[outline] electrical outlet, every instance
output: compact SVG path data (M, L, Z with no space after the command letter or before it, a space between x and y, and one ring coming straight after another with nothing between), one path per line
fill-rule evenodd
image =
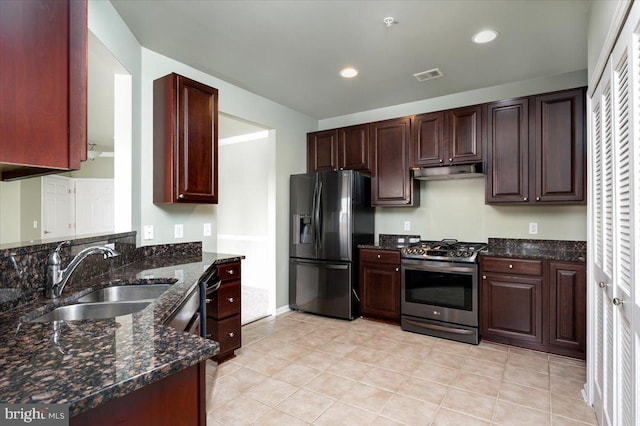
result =
M153 225L144 225L143 230L143 239L146 240L150 240L154 239L154 229Z
M183 225L181 224L175 224L174 229L174 238L183 238Z
M35 220L33 222L33 228L36 229L38 228L38 222L39 221Z
M183 270L181 269L179 269L174 271L174 277L178 280L177 283L182 283L184 278L183 275Z
M409 221L404 221L404 231L410 231L411 229L411 222Z
M210 236L211 236L211 223L204 223L203 228L203 236L207 237Z
M529 223L529 234L532 235L538 234L538 223L532 222L533 223Z

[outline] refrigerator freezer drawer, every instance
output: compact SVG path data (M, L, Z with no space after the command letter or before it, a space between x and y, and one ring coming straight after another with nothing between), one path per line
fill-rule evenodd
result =
M290 308L303 311L343 319L353 319L355 314L354 303L355 293L352 288L352 266L350 262L323 262L294 259L290 260Z

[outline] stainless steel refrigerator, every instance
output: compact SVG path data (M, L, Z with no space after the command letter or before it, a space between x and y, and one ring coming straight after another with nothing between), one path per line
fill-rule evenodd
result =
M291 309L339 318L352 319L359 315L358 256L358 244L372 244L374 237L374 210L371 206L370 187L370 178L355 171L337 171L295 175L290 176L290 241L289 304Z

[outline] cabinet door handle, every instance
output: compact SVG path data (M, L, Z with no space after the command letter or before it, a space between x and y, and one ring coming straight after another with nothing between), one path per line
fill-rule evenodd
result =
M378 253L377 258L380 259L381 257L380 253L379 255Z
M509 264L509 269L513 269L513 265L511 264Z
M232 332L228 332L228 337L230 338L234 338L235 334Z
M453 158L449 158L449 162L452 162L453 160Z
M180 199L184 199L184 194L179 194L178 197Z
M487 278L486 274L485 276L484 274L482 277L483 280L486 280Z
M399 268L395 268L395 271L398 272L399 272Z
M621 299L617 297L614 297L612 301L615 306L619 306L623 304L624 304L624 300Z
M536 201L540 201L541 199L541 197L537 196L536 199Z
M206 301L205 302L208 304L213 302L213 299L212 298L208 298L204 300Z
M229 297L228 299L227 297L227 301L230 303L233 303L234 302L234 298L233 297Z
M598 283L599 287L603 289L607 287L608 285L608 284L602 281Z
M229 269L231 270L228 270L228 274L230 275L234 275L234 273L235 273L233 269Z
M443 163L443 159L439 159L439 163Z
M528 201L528 197L526 195L523 199L523 201Z

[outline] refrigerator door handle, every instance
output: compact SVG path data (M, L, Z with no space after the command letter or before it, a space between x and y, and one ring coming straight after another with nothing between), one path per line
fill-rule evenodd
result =
M322 234L323 230L322 231L323 226L322 223L323 219L322 214L322 191L323 189L322 180L318 180L317 201L316 205L317 223L317 238L316 240L318 249L317 250L317 255L321 257L321 251L323 248Z
M317 203L318 181L318 176L319 175L315 174L314 186L312 200L311 220L312 232L313 241L315 249L315 255L318 256L318 247L317 240L318 236L317 231L317 225L318 225L316 212L317 208Z

